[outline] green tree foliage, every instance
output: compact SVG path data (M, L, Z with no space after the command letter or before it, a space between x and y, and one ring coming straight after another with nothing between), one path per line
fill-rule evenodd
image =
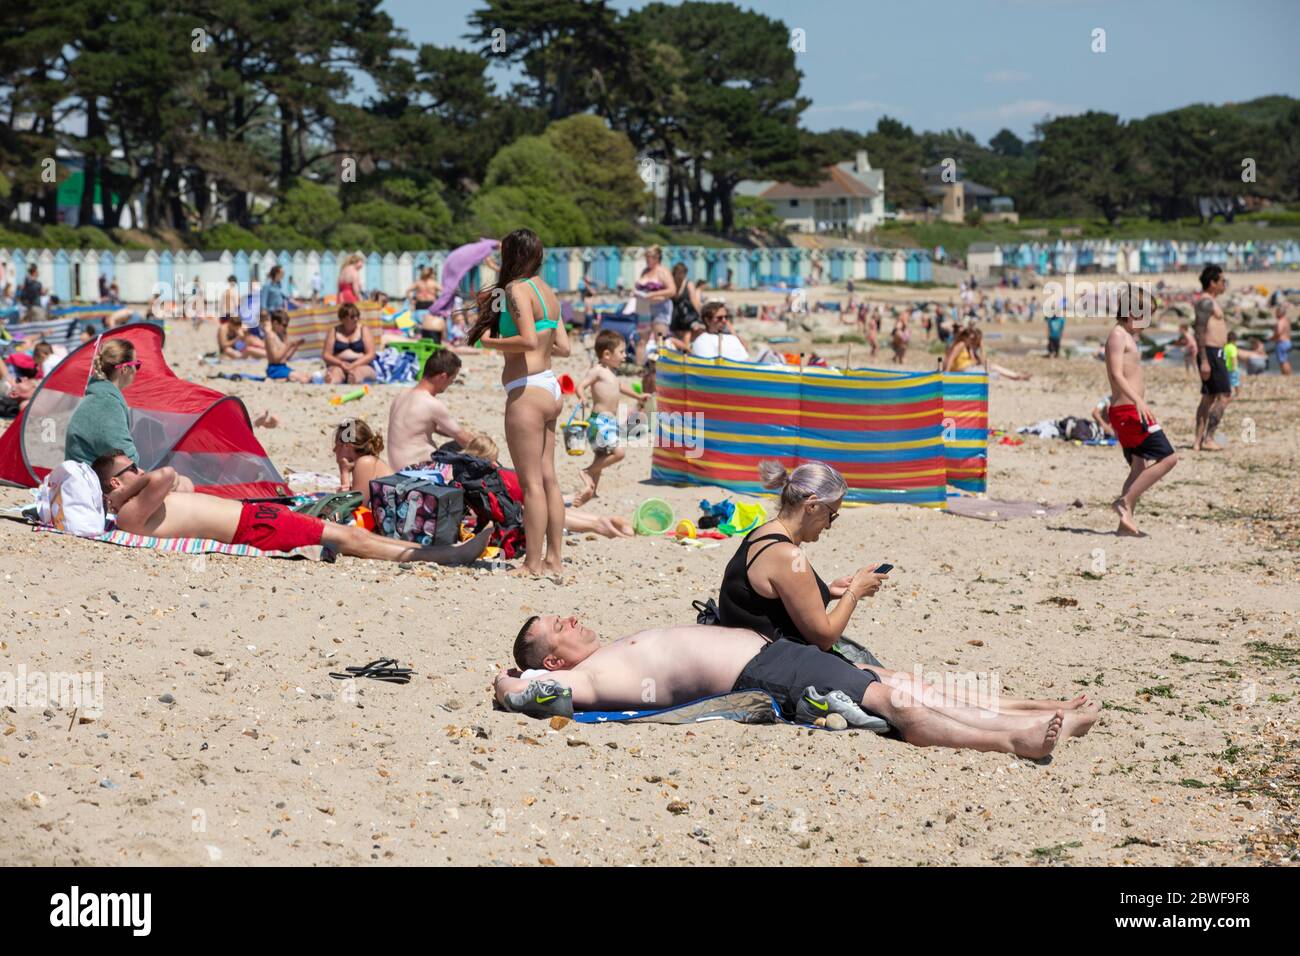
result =
M499 186L479 193L471 203L471 210L482 234L499 237L517 228L525 227L534 230L546 246L588 245L595 241L595 234L581 209L572 197L536 186Z
M1088 214L1092 209L1100 210L1108 222L1114 222L1133 199L1133 165L1136 157L1131 137L1117 116L1107 113L1089 112L1081 115L1052 119L1041 128L1043 142L1034 171L1034 186L1039 196L1055 208L1068 210L1073 214Z
M1201 199L1229 212L1242 195L1293 203L1300 198L1300 102L1282 95L1222 106L1197 105L1124 123L1100 113L1045 122L1027 142L1003 128L985 145L965 130L917 131L887 116L871 130L840 129L814 135L799 127L808 103L787 23L729 1L648 2L634 9L608 0L480 0L466 25L471 51L413 43L374 0L6 0L0 6L0 223L22 204L33 209L33 227L5 226L9 234L34 236L59 222L58 184L81 170L80 221L113 233L137 207L146 228L192 245L361 246L399 250L453 244L483 229L497 233L525 221L556 237L589 236L602 243L636 240L647 212L666 226L726 234L764 215L749 203L740 211L732 198L741 179L816 182L827 167L865 148L885 177L889 205L911 209L930 202L922 170L951 157L969 178L1014 198L1020 211L1042 216L1157 216L1167 220L1202 213ZM488 64L505 61L517 68L521 81L502 91L488 78ZM643 160L654 159L665 175L652 194L639 178ZM77 168L61 160L54 183L42 177L44 158L78 156ZM1242 160L1254 159L1255 182L1242 181ZM106 241L90 232L78 245ZM344 181L344 162L358 174Z

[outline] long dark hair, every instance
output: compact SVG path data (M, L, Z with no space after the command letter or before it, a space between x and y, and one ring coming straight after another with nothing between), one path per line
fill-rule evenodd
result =
M532 277L540 271L544 251L539 236L530 229L522 228L513 231L503 238L500 245L500 270L495 284L481 289L476 298L478 316L468 333L467 342L475 345L489 330L494 338L500 335L500 309L510 284L520 279Z

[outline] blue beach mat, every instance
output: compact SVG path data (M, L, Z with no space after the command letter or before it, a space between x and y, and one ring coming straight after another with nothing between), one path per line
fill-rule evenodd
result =
M573 714L575 722L587 724L620 723L661 723L675 725L690 724L718 720L730 720L747 724L769 724L780 723L806 727L813 726L785 719L773 697L763 690L744 690L715 695L667 708L642 710L604 711L580 711ZM861 729L877 733L888 733L891 729L886 721L874 717L873 724Z

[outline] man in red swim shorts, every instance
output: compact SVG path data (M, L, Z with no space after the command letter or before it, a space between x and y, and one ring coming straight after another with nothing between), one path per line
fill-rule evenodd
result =
M131 533L161 537L194 537L247 545L268 551L289 551L302 546L323 545L342 555L392 561L423 561L449 565L468 564L481 556L493 529L490 524L469 541L449 546L414 547L410 543L377 535L362 528L298 514L279 504L244 502L199 493L171 491L177 476L170 466L142 473L125 453L115 450L98 458L93 466L105 495L106 511L115 515L117 528Z
M1146 327L1152 310L1149 298L1142 287L1126 284L1120 291L1115 326L1106 341L1105 350L1106 367L1111 389L1110 421L1131 470L1120 494L1112 506L1120 518L1116 534L1122 536L1141 535L1134 521L1134 510L1141 495L1169 472L1177 462L1177 456L1168 438L1144 401L1144 385L1135 330Z

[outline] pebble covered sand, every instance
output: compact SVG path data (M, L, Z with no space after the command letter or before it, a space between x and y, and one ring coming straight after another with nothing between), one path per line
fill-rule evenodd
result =
M492 710L489 687L526 615L573 612L608 639L653 625L694 620L690 600L714 594L733 546L694 551L665 539L568 538L565 586L476 569L168 555L34 533L21 523L0 520L0 673L100 672L104 710L94 718L59 707L0 708L0 864L446 864L1262 864L1297 858L1300 488L1300 385L1273 375L1249 379L1225 418L1226 452L1189 451L1198 385L1180 366L1148 369L1148 399L1180 452L1179 466L1141 502L1137 519L1150 538L1116 539L1110 504L1127 472L1118 449L1035 439L990 448L990 495L1071 506L1053 518L991 523L903 505L851 508L808 554L827 580L884 560L896 565L888 586L856 610L847 633L896 669L996 673L1006 694L1070 698L1084 689L1107 705L1088 737L1064 740L1046 767L1004 756L919 748L867 734L739 724L596 726L544 722ZM1050 361L1024 352L1043 341L1041 325L988 328L994 360L1033 374L1030 381L992 383L991 427L1002 429L1088 411L1106 390L1103 365L1089 356ZM348 413L384 428L395 388L381 388L342 411L329 405L330 387L211 381L282 422L258 435L281 470L332 472L331 425ZM608 472L592 508L629 515L638 501L655 494L689 518L717 489L650 486L650 449L638 448ZM455 415L503 442L498 356L468 356L464 378L447 393ZM177 374L203 380L212 331L173 322L166 353ZM363 680L352 694L328 672L390 656L417 672L407 686ZM560 458L561 479L575 491L583 459ZM1075 323L1066 340L1078 346L1105 326ZM29 501L27 490L0 489L0 506ZM934 357L914 348L909 366L931 368ZM587 360L578 355L558 367L579 374Z

